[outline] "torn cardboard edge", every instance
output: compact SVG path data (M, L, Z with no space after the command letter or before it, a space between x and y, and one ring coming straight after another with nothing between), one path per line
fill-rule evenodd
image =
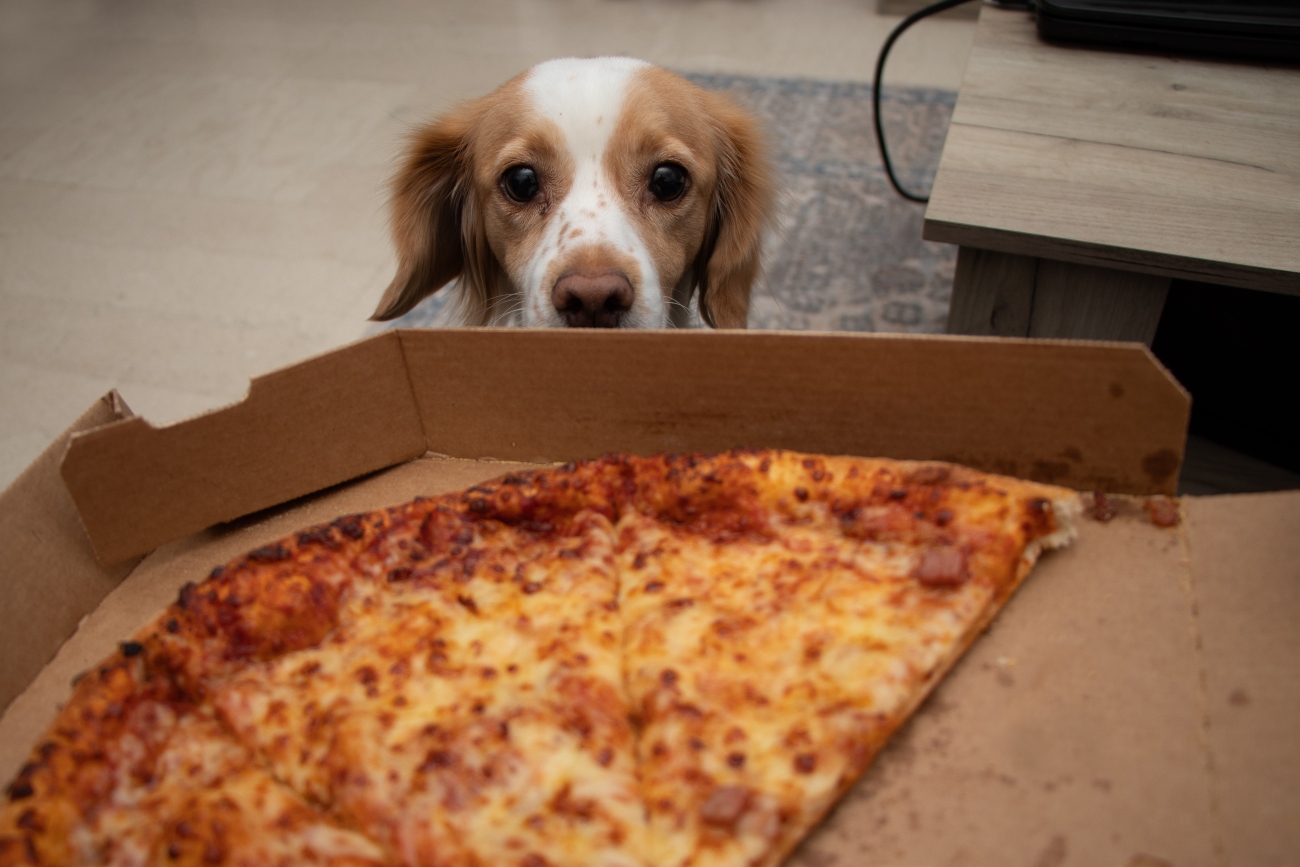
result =
M129 417L72 436L61 470L97 556L106 564L146 553L160 544L411 459L428 451L459 457L551 462L593 457L606 452L718 451L741 446L777 447L817 453L947 460L990 471L1085 489L1141 494L1175 492L1190 408L1190 398L1144 346L1127 344L925 336L673 331L442 329L387 332L253 380L245 401L165 428Z

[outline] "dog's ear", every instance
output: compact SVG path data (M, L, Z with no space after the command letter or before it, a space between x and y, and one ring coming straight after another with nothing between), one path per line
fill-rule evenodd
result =
M467 246L486 248L486 243L474 243L483 232L475 230L469 152L470 138L478 115L471 102L416 131L404 162L390 184L390 228L399 259L398 270L371 318L380 321L396 318L464 272L469 284L481 283L483 267L467 267L468 256L481 256L482 249L466 250ZM474 284L469 295L486 295Z
M700 314L707 324L716 328L746 328L751 287L760 270L762 235L773 211L774 185L761 131L749 114L718 94L707 95L718 149L717 180L704 242L694 264L694 274L698 284Z

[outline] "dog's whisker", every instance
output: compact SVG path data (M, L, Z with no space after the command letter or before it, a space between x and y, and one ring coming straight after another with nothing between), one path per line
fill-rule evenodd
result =
M514 324L510 321L515 317L525 312L527 308L526 300L522 300L510 308L503 311L494 318L497 323L507 325Z
M519 312L526 308L527 304L527 298L525 294L521 292L516 292L502 297L511 302L509 307L505 307L506 314Z
M508 326L512 324L512 318L523 312L527 306L527 298L525 293L517 291L502 294L493 300L491 320L492 324Z

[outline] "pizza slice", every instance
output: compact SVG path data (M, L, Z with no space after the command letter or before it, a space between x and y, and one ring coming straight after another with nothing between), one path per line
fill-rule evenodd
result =
M342 599L334 627L320 643L248 666L211 689L220 716L276 777L377 841L397 864L641 865L644 825L630 723L622 689L621 640L610 520L597 509L555 506L570 482L584 483L581 471L561 471L497 484L390 512L387 525L352 565L358 581Z
M288 865L307 863L345 867L387 864L384 854L374 843L320 811L268 775L207 710L185 699L164 668L150 664L138 643L127 642L119 655L85 674L55 727L45 737L9 788L9 808L0 812L0 864L236 864Z
M741 453L709 458L651 459L634 463L639 509L629 509L618 524L626 684L639 727L638 755L656 865L774 865L785 857L866 768L879 749L982 630L1028 571L1041 548L1066 542L1078 499L1072 491L983 475L944 465L818 458L788 453Z

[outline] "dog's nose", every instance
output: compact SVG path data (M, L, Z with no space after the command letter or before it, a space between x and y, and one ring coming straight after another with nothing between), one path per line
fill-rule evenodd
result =
M572 273L564 275L556 281L552 290L553 305L569 327L587 327L610 328L618 327L621 316L629 311L634 300L634 291L628 278L620 272L606 272L597 274Z

